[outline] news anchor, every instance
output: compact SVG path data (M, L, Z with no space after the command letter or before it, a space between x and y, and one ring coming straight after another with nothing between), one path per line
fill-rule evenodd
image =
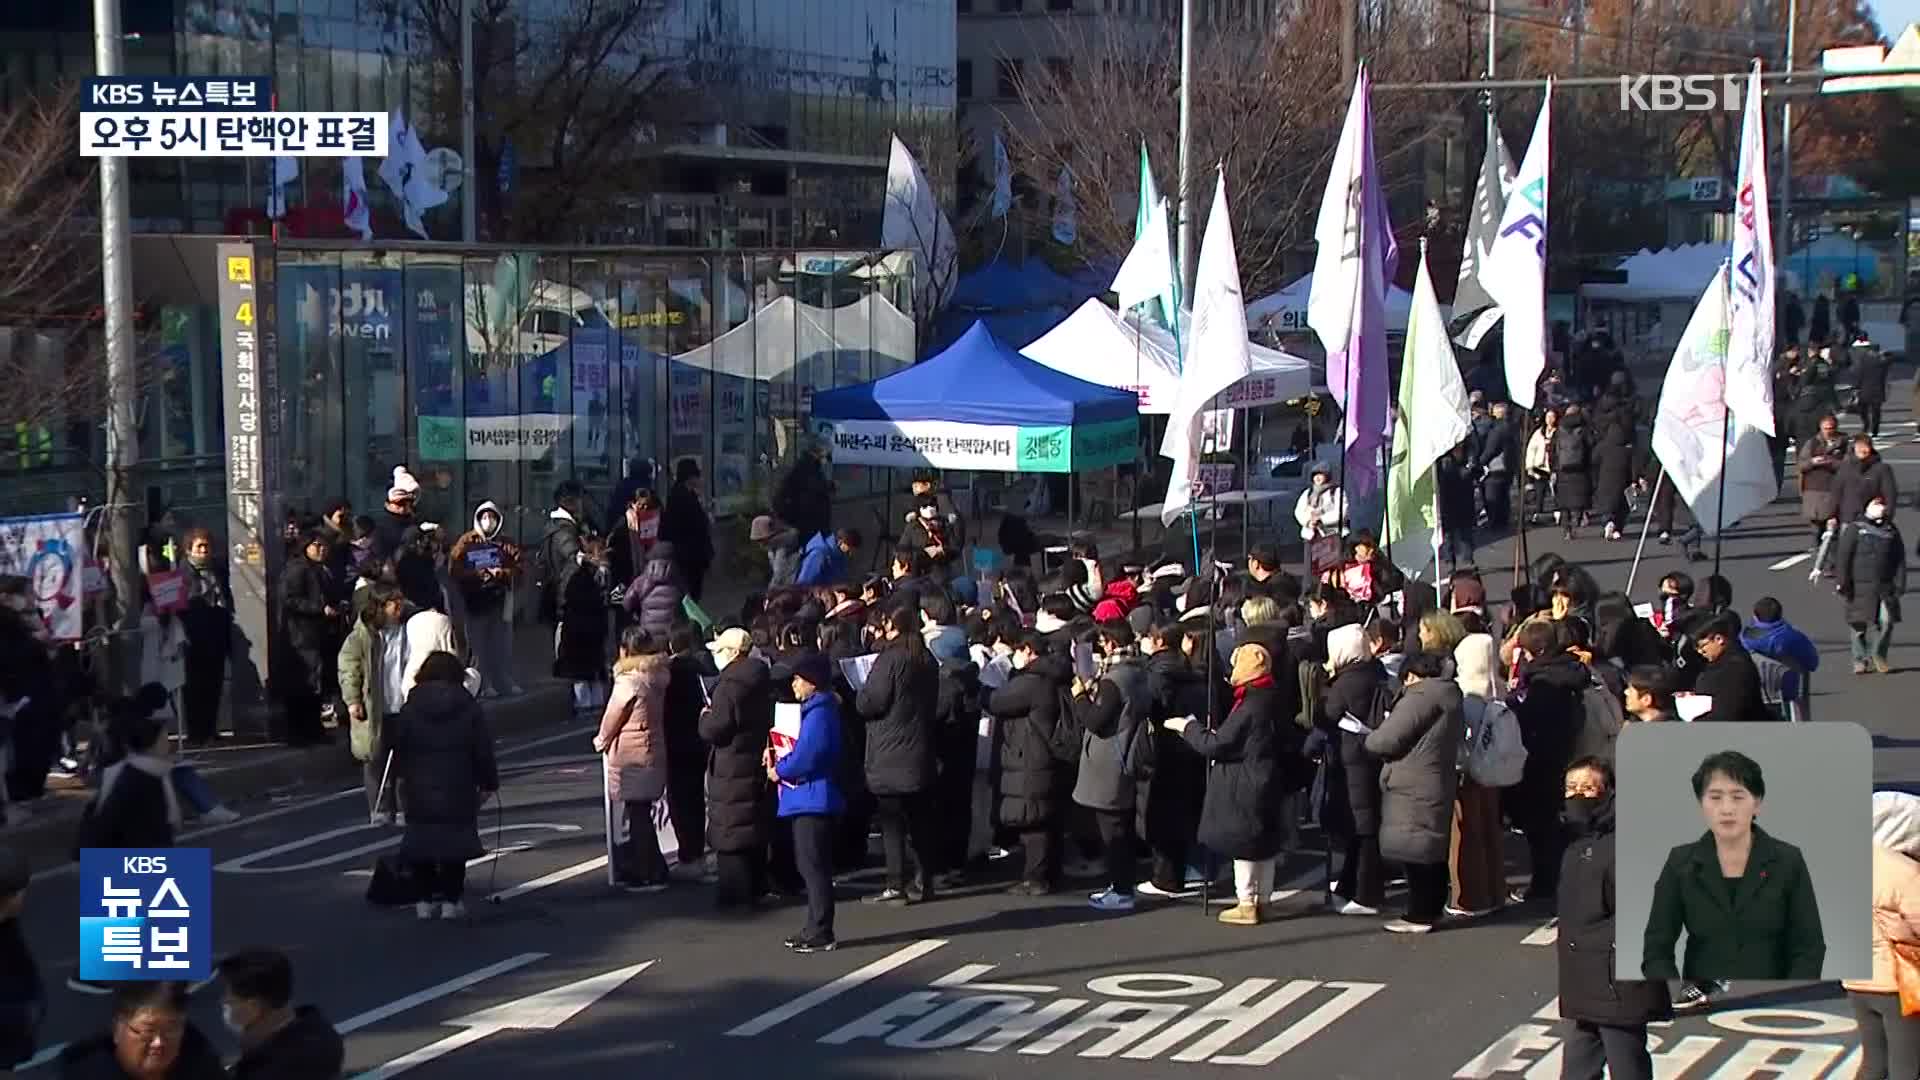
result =
M1648 979L1730 980L1819 980L1826 950L1814 887L1801 850L1768 834L1755 821L1766 794L1761 766L1742 753L1726 749L1706 757L1692 776L1692 787L1707 823L1707 832L1698 840L1673 848L1658 878L1644 934L1641 976ZM1675 946L1683 928L1687 934L1684 962L1675 968Z

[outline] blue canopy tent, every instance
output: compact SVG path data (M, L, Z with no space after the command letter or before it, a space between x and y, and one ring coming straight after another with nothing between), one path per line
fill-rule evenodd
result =
M832 443L836 464L994 471L1067 473L1133 462L1137 451L1137 394L1076 379L1032 360L995 338L983 323L977 322L951 346L915 366L871 382L815 394L811 410L815 431Z

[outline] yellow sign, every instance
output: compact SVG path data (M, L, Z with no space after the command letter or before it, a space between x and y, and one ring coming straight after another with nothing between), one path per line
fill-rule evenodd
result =
M239 305L234 316L235 321L243 325L252 326L254 321L252 301L242 301Z
M620 327L625 329L666 326L679 326L686 322L685 312L675 311L664 312L623 314L620 318Z
M252 258L245 256L235 256L227 258L227 274L229 282L244 283L252 283Z

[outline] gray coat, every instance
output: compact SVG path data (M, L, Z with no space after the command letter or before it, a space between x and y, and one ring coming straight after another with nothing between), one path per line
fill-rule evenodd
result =
M1389 861L1418 864L1447 863L1453 806L1458 784L1457 761L1465 730L1462 692L1453 680L1423 679L1408 686L1381 725L1366 737L1366 749L1386 761L1381 771L1382 802L1380 840L1381 855Z
M1073 714L1081 735L1081 754L1073 796L1074 803L1096 810L1121 812L1135 807L1136 785L1127 755L1137 736L1151 738L1151 730L1142 730L1152 706L1145 669L1138 661L1129 660L1114 664L1098 682L1090 695L1074 699Z

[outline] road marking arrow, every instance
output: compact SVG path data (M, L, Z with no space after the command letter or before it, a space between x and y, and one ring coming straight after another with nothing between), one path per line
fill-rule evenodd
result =
M561 1026L657 962L652 960L618 969L489 1008L446 1022L445 1026L464 1029L361 1074L355 1080L386 1080L504 1030L552 1030Z

